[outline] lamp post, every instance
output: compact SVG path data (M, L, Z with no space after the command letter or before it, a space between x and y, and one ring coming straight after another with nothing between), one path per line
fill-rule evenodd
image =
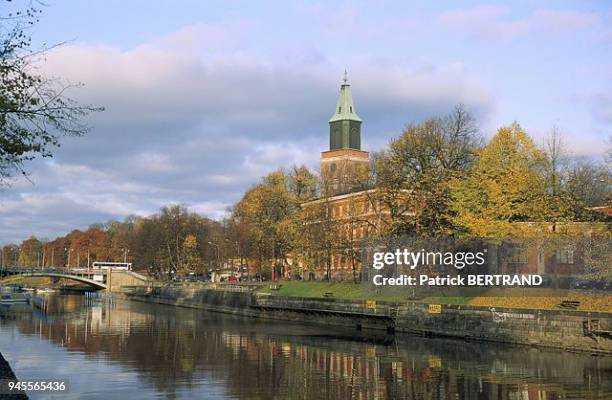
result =
M242 262L241 251L240 246L238 241L235 241L236 248L237 252L238 262L237 270L240 271L242 266Z
M15 246L13 247L14 259L14 265L16 268L17 264L17 260L19 251L19 247Z
M123 262L126 263L127 263L127 254L128 254L130 250L128 248L124 248L122 249L124 253Z
M64 250L68 252L67 267L69 270L71 267L71 253L75 250L71 248L65 248Z

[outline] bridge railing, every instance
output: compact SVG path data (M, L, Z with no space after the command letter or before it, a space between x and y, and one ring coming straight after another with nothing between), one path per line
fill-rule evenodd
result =
M92 273L99 274L104 274L108 271L105 270L81 268L51 267L42 268L40 267L5 267L1 270L8 272L17 274L36 273L51 273L74 274Z

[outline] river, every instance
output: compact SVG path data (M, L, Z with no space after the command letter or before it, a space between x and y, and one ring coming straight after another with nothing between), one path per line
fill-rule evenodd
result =
M3 306L0 311L0 350L20 380L67 380L69 392L55 395L28 392L31 399L59 398L64 399L313 399L501 399L515 400L552 399L612 399L612 357L597 357L560 351L409 336L391 336L330 327L310 326L244 318L194 310L120 300L90 299L75 295L49 296L45 312L31 306Z

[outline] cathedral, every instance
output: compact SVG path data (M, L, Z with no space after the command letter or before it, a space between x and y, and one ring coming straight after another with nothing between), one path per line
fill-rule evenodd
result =
M304 278L348 280L358 279L361 267L360 254L360 242L375 228L380 217L373 194L374 190L368 188L369 168L369 152L361 150L361 135L362 121L358 114L352 97L351 88L345 72L344 78L341 85L335 110L329 121L329 149L321 152L320 165L321 189L319 198L302 205L312 221L317 221L308 228L321 231L321 249L304 257L308 273L303 274ZM331 248L325 249L326 244Z
M358 116L352 97L351 88L345 73L344 81L341 86L337 103L334 113L329 121L329 150L321 153L321 164L322 196L333 196L353 192L363 188L366 182L369 168L369 153L361 150L361 131L362 119Z
M329 149L320 153L320 198L301 204L306 216L304 231L314 245L299 257L297 274L306 279L355 280L360 280L364 239L381 236L391 223L391 213L382 198L381 193L370 184L369 173L370 166L369 153L361 148L361 136L362 120L358 114L352 97L351 88L345 73L344 79L340 87L337 103L329 122ZM544 254L540 250L520 247L508 252L512 255L498 271L510 271L520 264L522 271L539 272L545 268L545 260L554 269L567 263L566 273L574 272L577 265L573 260L573 249L570 254L565 250L558 254ZM574 235L580 231L590 236L593 232L610 232L606 223L585 226L581 223L550 223L516 222L517 226L526 234L541 234L542 229L551 232L562 231ZM415 215L412 211L405 215Z

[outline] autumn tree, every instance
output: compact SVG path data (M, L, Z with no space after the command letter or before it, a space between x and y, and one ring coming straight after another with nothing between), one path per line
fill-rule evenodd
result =
M83 120L90 112L102 110L88 105L81 105L66 96L67 92L78 85L64 83L58 80L40 74L37 65L43 60L45 50L32 50L31 39L28 34L28 28L38 22L40 11L32 6L23 11L16 11L0 17L0 183L6 183L6 179L16 173L25 174L24 163L39 156L46 157L52 156L52 149L60 145L61 136L81 136L89 130Z
M195 235L191 234L187 234L182 244L183 248L184 257L184 261L182 265L183 269L192 272L198 271L201 272L202 262L198 249L199 244Z
M0 260L0 266L4 267L9 266L16 265L18 260L19 250L19 246L15 244L9 244L3 246L1 250L2 252Z
M158 215L152 217L154 231L147 229L148 239L155 243L156 256L151 265L156 268L163 267L172 269L178 272L185 272L194 264L196 259L204 259L208 253L210 259L212 252L208 247L209 254L203 244L215 241L213 227L218 226L209 220L189 211L185 205L174 205L169 207L163 207ZM188 247L185 247L185 242L188 236L193 236L195 240L195 247L192 239L187 240Z
M317 196L318 186L318 179L316 175L305 166L303 165L299 166L295 165L291 167L286 175L286 181L287 190L292 197L294 202L301 203L311 200Z
M591 207L605 205L610 199L610 190L612 182L609 166L604 163L599 163L577 159L572 159L572 155L567 149L558 128L554 126L544 144L545 160L544 170L545 188L548 195L549 221L554 222L558 219L566 219L570 218L576 221L583 221L601 219L602 215L587 209Z
M72 264L78 268L83 267L91 267L92 263L96 261L114 261L118 259L113 258L113 252L111 246L110 235L99 226L92 226L85 231L74 231L70 237L70 250L76 254L76 258Z
M244 251L243 255L248 255L259 260L260 268L269 267L278 267L289 264L293 250L302 247L302 237L301 232L303 224L301 213L301 204L315 196L317 191L317 177L304 166L295 166L286 171L276 171L263 178L261 183L248 190L240 201L234 206L230 220L232 228L237 236L236 240ZM250 246L244 246L246 241Z
M212 240L221 242L224 233L220 224L190 211L184 206L163 207L160 212L147 217L128 216L124 221L111 221L101 224L93 224L86 231L74 230L64 236L48 241L31 238L25 241L19 246L12 245L2 247L2 258L4 265L12 265L17 262L22 265L53 267L86 267L96 261L123 261L125 257L128 262L133 262L133 269L150 273L159 277L166 276L169 269L181 272L204 272L203 268L206 264L211 265L214 258L214 251L202 245Z
M271 259L274 267L286 257L291 247L291 233L286 231L290 226L288 222L293 210L293 204L286 185L286 176L281 170L270 174L264 178L263 182L250 189L244 196L238 209L243 219L249 226L254 241L261 268Z
M612 202L612 176L610 168L605 164L598 164L591 161L583 161L581 160L573 163L569 168L567 175L566 183L568 192L572 198L584 207L603 206Z
M333 216L333 204L328 196L324 196L305 206L302 211L303 215L303 223L301 228L300 241L300 245L301 253L304 257L302 261L309 272L322 265L325 266L326 273L325 278L330 281L333 257L343 250L345 244L341 225L337 219ZM322 190L322 193L328 193L328 191Z
M505 236L516 234L516 222L537 222L562 220L571 217L571 212L556 200L560 193L554 194L547 190L546 178L547 160L546 154L536 146L533 141L517 122L509 126L500 128L492 139L478 154L478 161L465 177L453 180L453 205L456 215L454 222L465 232L483 237L500 235Z
M157 220L157 216L154 215L147 218L139 218L135 223L132 232L133 237L130 241L130 247L132 259L134 263L135 268L148 270L148 272L161 276L163 271L169 268L164 262L165 258L160 257L164 244L160 227Z
M441 118L432 118L418 125L408 125L401 136L391 141L389 148L374 155L372 166L374 183L377 189L373 204L378 204L389 213L389 217L380 220L388 224L386 233L398 234L403 233L430 236L450 233L453 229L450 206L450 182L463 176L472 164L481 142L474 118L463 106L457 106L451 114Z
M568 161L568 154L560 132L557 126L553 126L545 142L545 147L544 149L546 157L545 170L547 189L553 196L555 196L563 192L564 178L566 174Z
M18 264L21 266L30 267L39 266L42 259L42 244L40 240L34 236L30 237L22 242L19 249L19 253Z

